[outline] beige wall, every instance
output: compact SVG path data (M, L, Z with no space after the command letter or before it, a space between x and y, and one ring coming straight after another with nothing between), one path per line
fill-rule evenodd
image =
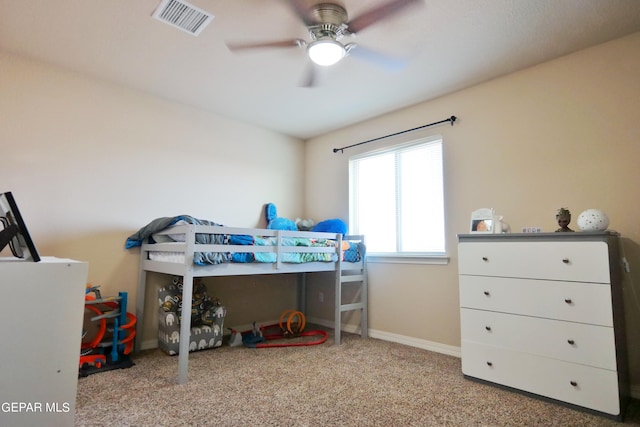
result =
M640 385L640 304L635 294L640 294L640 189L640 132L637 119L640 109L640 33L308 141L305 147L300 141L167 101L6 54L0 54L0 146L0 191L13 191L42 254L90 261L89 279L109 294L125 290L135 305L138 253L123 250L124 238L153 218L185 213L235 226L261 226L263 203L276 202L282 217L336 218L348 219L347 162L351 154L404 141L398 138L334 154L332 149L456 115L459 122L413 133L410 137L440 133L444 138L447 245L451 260L448 266L389 264L370 264L370 327L377 332L455 347L460 345L457 276L456 233L467 231L470 211L480 207L494 207L515 230L531 224L553 231L555 209L565 206L576 214L589 207L601 208L611 217L611 228L621 232L632 273L626 276L625 289L633 383ZM259 278L230 278L217 281L219 294L225 303L249 312L232 319L232 324L276 314L293 301L282 289L267 296ZM332 290L313 279L309 296L311 314L332 320ZM259 301L269 300L271 312L256 313L259 307L245 296L257 292ZM314 294L320 290L326 294L325 305L318 304ZM151 327L144 338L153 338L153 319L144 319ZM295 284L292 278L281 278L290 290Z
M447 251L451 258L449 265L370 264L370 328L377 332L456 347L460 345L456 240L456 233L468 232L470 211L483 207L494 208L516 232L524 226L540 226L546 231L556 230L555 210L567 206L574 214L573 229L578 214L588 208L600 208L610 216L610 228L622 233L625 253L633 271L625 277L625 299L633 383L640 386L640 302L636 296L640 294L640 99L640 32L632 36L586 50L431 101L308 141L306 152L307 177L305 211L315 217L337 216L348 220L348 157L354 154L404 141L407 137L388 139L334 154L332 149L408 129L456 115L459 119L453 127L447 124L412 133L411 137L439 134L444 137L445 185ZM313 311L326 314L321 304L310 295ZM327 290L317 283L315 292Z
M304 145L302 141L120 87L6 54L0 54L0 191L12 191L41 254L89 261L89 281L102 287L103 295L112 295L120 291L129 291L130 311L135 307L139 250L124 250L125 238L156 217L186 214L235 226L264 226L263 204L274 202L280 215L290 217L302 216L302 194L304 182ZM231 289L223 286L218 290L231 307L246 305L242 292L258 292L251 280L241 279L241 292L230 295ZM154 339L153 320L145 319L151 330L144 338ZM259 319L268 313L248 311L248 323L254 315ZM269 318L277 317L281 311L276 305ZM230 321L240 321L234 313Z

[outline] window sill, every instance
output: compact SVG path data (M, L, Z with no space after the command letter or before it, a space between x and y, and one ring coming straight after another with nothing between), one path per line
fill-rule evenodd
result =
M382 263L405 264L445 265L448 265L450 258L447 254L396 254L374 253L368 253L366 256L368 263Z

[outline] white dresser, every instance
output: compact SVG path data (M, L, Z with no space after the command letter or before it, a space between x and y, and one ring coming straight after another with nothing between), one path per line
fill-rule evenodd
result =
M458 236L459 273L461 325L462 370L466 378L486 381L558 401L617 419L622 419L629 397L628 365L626 350L618 235L611 232L574 233L499 234L467 234Z

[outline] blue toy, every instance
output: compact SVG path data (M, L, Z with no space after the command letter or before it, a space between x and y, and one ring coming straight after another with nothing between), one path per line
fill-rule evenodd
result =
M284 230L310 230L316 232L322 232L339 233L343 235L347 234L347 226L345 222L337 218L325 220L313 226L313 220L302 220L298 219L295 222L286 218L278 217L276 206L272 203L265 204L265 215L267 222L267 229Z
M272 203L268 203L265 207L265 214L267 222L267 229L282 230L298 230L298 229L294 221L286 218L282 218L277 216L277 211L276 206Z
M343 235L347 234L347 226L345 222L340 219L330 219L320 222L313 227L311 231L318 232L324 232L339 233Z

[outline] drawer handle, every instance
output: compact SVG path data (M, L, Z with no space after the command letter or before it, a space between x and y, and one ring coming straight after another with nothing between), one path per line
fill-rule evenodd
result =
M570 263L570 260L567 258L563 258L562 261L563 263L568 264Z
M575 341L573 339L569 339L567 340L568 344L573 345L575 344Z
M483 261L487 262L488 261L488 257L484 256L482 258Z
M571 382L570 380L570 384L574 387L577 387L578 383L577 382L572 380Z
M494 366L492 365L494 364L490 361L487 361L486 364L490 367Z
M490 292L489 291L485 291L483 292L485 296L490 296Z
M564 300L566 302L564 303L571 304L573 303L572 300L573 299L567 298Z
M493 329L489 326L485 326L485 328L487 331L491 331Z

